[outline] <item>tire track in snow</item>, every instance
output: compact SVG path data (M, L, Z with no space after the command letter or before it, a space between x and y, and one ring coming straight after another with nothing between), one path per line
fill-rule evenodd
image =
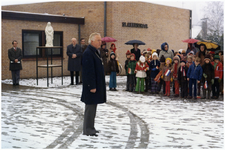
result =
M118 104L114 103L110 101L109 101L105 104L108 104L121 109L122 110L127 113L130 118L131 130L129 138L125 149L130 149L134 148L136 139L137 139L137 132L138 134L137 127L137 122L138 124L139 125L141 129L141 133L140 142L137 148L142 149L146 149L148 145L149 139L149 131L147 126L145 122L139 117L130 111L126 108Z
M77 124L78 126L78 127L75 131L74 127L70 126L54 141L45 148L46 149L52 149L58 147L61 149L65 149L73 142L74 142L77 137L79 137L80 134L82 134L83 120L83 110L74 104L71 104L61 99L56 98L51 96L47 96L44 93L36 91L36 93L40 93L41 94L34 95L42 99L42 96L44 100L32 97L33 98L27 97L25 97L29 95L31 96L35 96L33 95L35 94L31 94L25 91L26 92L22 92L23 94L23 96L19 96L20 93L16 91L11 91L10 94L15 94L17 98L22 98L27 99L27 101L31 100L35 100L43 102L47 102L57 104L62 105L67 108L72 110L73 111L78 114L78 116L75 120L73 125ZM45 98L53 99L53 101L45 100L47 99ZM72 132L72 136L68 137L69 133L70 135ZM61 142L64 140L66 142ZM45 96L43 96L44 94ZM3 94L4 96L4 93ZM54 101L55 100L57 101ZM78 110L80 111L77 111Z

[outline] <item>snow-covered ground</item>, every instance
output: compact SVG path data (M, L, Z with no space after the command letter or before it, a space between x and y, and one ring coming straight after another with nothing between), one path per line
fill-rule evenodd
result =
M48 86L51 88L46 88L47 84L46 79L39 79L39 85L37 86L35 79L22 79L19 84L34 87L43 87L39 89L29 89L6 91L2 90L2 118L1 122L2 128L2 148L65 148L76 149L99 148L116 148L120 149L129 148L145 148L152 149L179 148L202 149L215 148L224 149L224 101L202 101L195 103L179 98L165 97L160 94L156 95L146 94L137 94L124 91L126 81L126 77L118 75L117 79L118 87L118 91L107 91L107 103L98 105L96 120L96 128L101 131L98 137L90 137L82 135L82 116L84 108L84 104L80 100L82 89L82 85L69 86L70 82L70 77L63 77L63 85L61 85L61 77L54 78L53 83ZM11 80L3 80L1 83L12 84ZM109 76L106 76L106 82L109 83Z

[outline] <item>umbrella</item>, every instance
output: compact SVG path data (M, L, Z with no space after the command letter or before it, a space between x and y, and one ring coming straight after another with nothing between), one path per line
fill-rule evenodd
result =
M185 39L187 40L182 40L182 42L189 43L195 43L199 41L200 40L192 39Z
M111 37L104 37L103 36L102 41L107 42L116 42L117 40Z
M145 43L139 40L131 40L127 42L124 44L129 45L137 44L140 45L145 45Z
M200 50L200 45L203 44L205 45L208 51L213 51L220 50L220 47L217 43L210 40L201 40L203 41L198 41L200 42L195 43L195 46L199 48Z

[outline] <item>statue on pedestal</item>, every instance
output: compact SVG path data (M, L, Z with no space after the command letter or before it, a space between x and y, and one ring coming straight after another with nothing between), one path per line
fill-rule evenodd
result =
M49 47L53 47L54 32L52 25L51 27L51 22L48 22L46 28L45 27L46 41L46 45L44 46Z

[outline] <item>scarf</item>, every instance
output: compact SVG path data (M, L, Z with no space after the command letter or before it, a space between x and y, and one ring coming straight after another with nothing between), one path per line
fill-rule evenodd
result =
M185 78L186 74L185 71L184 66L181 66L180 72L181 71L182 72L182 76L184 76Z
M177 69L178 63L175 63L173 76L176 78L177 76Z
M214 61L214 68L215 70L218 63L215 63Z

